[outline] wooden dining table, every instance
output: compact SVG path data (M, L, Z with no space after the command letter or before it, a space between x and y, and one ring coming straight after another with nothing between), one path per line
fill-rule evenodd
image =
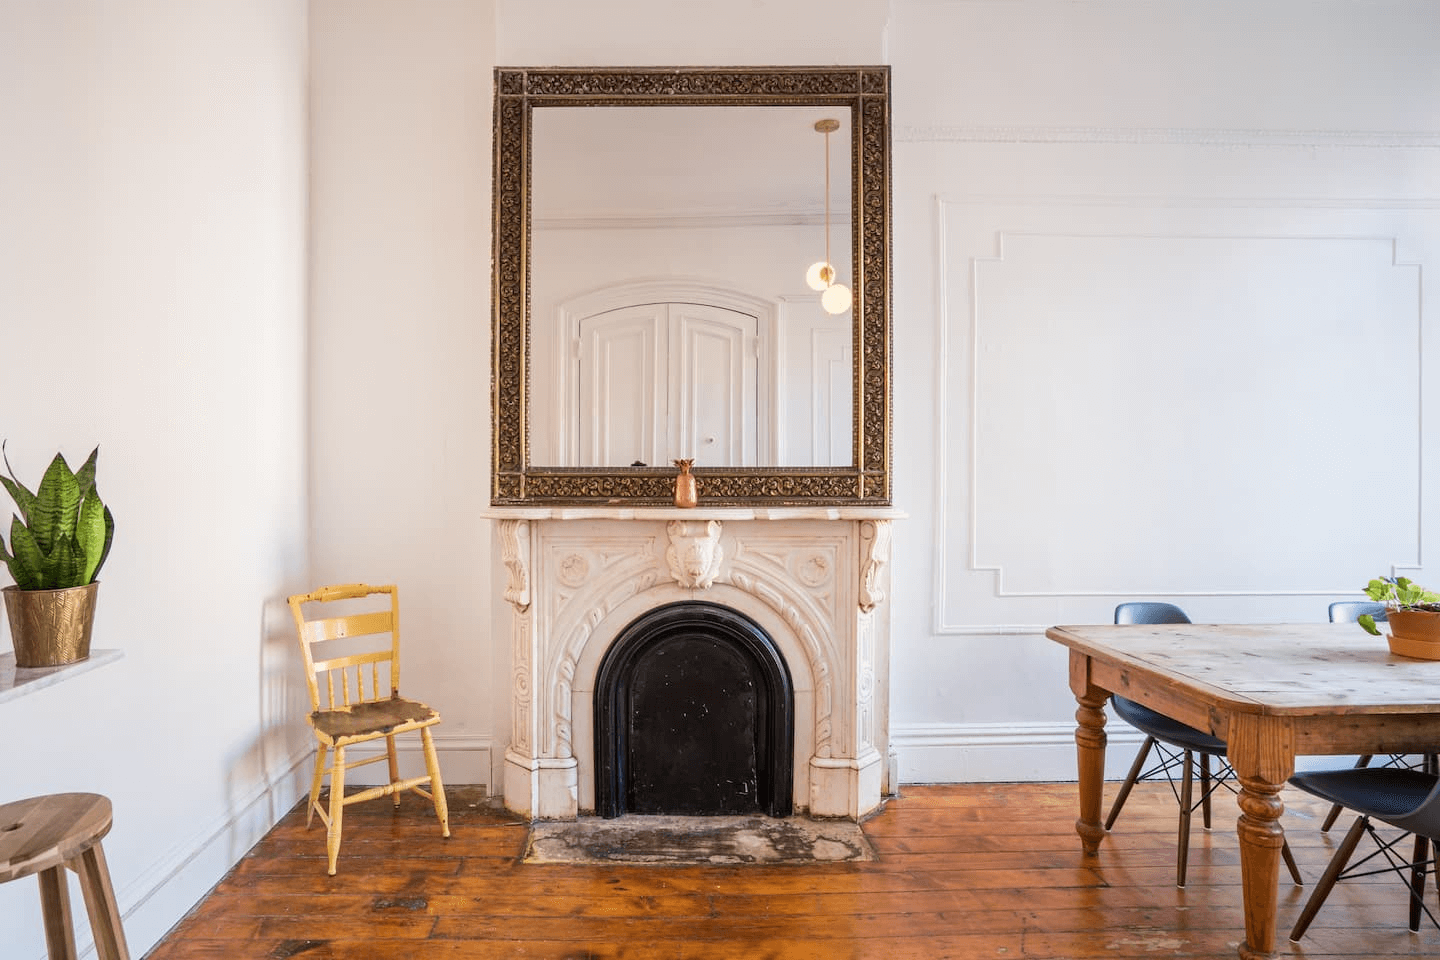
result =
M1274 956L1283 805L1280 794L1295 769L1296 756L1434 752L1440 741L1440 663L1392 655L1385 639L1369 635L1354 623L1276 624L1075 625L1050 627L1045 635L1069 648L1069 684L1078 702L1076 734L1080 806L1077 828L1085 855L1094 856L1106 832L1101 822L1106 736L1106 702L1112 694L1126 697L1224 740L1238 783L1238 829L1246 932L1237 952L1247 960Z

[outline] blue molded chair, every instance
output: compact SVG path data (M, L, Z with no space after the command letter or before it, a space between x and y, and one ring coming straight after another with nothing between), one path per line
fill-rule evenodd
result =
M1111 702L1116 714L1144 734L1145 738L1128 774L1120 787L1105 823L1107 831L1112 827L1136 782L1164 775L1174 791L1180 806L1176 885L1185 887L1192 813L1201 807L1205 829L1211 827L1211 796L1221 785L1233 791L1233 773L1226 758L1227 747L1224 741L1208 733L1165 716L1137 702L1114 695ZM1181 624L1193 622L1179 606L1163 602L1127 602L1116 606L1115 624ZM1282 848L1282 855L1296 885L1303 882L1287 842ZM1201 784L1199 801L1193 798L1194 766L1198 756ZM1180 787L1176 788L1173 772L1177 766L1182 770ZM1147 769L1146 764L1153 749L1158 761ZM1220 761L1216 772L1212 775L1210 762L1212 757Z
M1298 942L1338 880L1384 873L1409 874L1410 911L1409 928L1417 932L1422 912L1440 929L1440 923L1423 901L1425 873L1434 866L1431 844L1440 843L1440 782L1433 759L1428 759L1426 771L1386 766L1311 772L1293 775L1289 783L1301 790L1360 814L1336 851L1292 929L1290 940ZM1362 836L1368 833L1376 843L1377 850L1353 865L1349 862ZM1371 821L1375 819L1406 832L1388 841L1378 834ZM1394 848L1410 835L1415 837L1414 854L1407 860L1394 852ZM1382 854L1388 865L1366 869L1365 865Z

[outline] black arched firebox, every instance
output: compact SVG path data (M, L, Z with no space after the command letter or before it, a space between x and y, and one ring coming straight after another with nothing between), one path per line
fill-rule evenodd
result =
M607 651L597 674L595 701L596 807L602 817L616 817L627 813L705 816L756 813L787 817L792 812L794 695L789 672L777 645L760 626L738 611L710 602L686 601L653 608L626 627Z

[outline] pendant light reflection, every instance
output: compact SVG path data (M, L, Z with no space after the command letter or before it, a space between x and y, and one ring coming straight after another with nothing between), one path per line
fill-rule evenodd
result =
M825 179L824 202L825 234L825 259L810 265L806 275L806 283L812 289L821 292L821 306L829 314L840 314L850 310L852 303L852 293L847 286L835 282L836 274L830 260L830 227L829 204L830 171L829 136L839 128L839 122L831 117L816 122L814 128L825 135Z

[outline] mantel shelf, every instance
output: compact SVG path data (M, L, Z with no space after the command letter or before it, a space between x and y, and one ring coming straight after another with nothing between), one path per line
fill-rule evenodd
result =
M491 506L481 511L481 516L487 519L508 520L815 520L843 521L904 519L908 514L896 508L859 506L705 507L686 508L597 505L593 506L527 506L521 507Z
M118 649L92 650L88 658L73 664L52 667L26 668L17 668L13 652L0 655L0 703L25 696L120 659L124 653Z

